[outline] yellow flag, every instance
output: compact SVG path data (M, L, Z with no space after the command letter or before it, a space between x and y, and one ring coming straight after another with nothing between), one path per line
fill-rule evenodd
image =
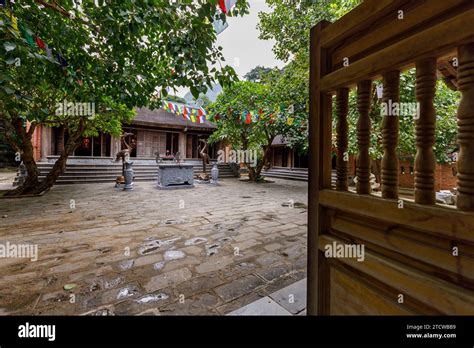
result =
M12 24L11 25L14 31L17 35L19 34L18 23L17 18L13 15L11 11L7 10L5 10L6 13L10 18Z
M293 124L294 118L290 117L288 117L287 122L287 124L291 126Z

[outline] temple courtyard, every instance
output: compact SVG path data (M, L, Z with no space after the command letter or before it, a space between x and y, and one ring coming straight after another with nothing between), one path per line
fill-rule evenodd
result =
M293 305L304 302L304 281L306 271L307 183L276 179L269 183L251 183L235 179L221 179L219 186L198 183L194 188L167 190L157 190L155 182L137 182L133 191L116 190L113 184L58 185L43 196L17 199L0 199L0 245L5 255L0 260L0 313L8 315L222 315L232 313L250 313L241 307L254 303L276 301L288 308L291 314L302 314L304 308ZM280 289L292 289L295 283L300 284L299 290L276 298Z

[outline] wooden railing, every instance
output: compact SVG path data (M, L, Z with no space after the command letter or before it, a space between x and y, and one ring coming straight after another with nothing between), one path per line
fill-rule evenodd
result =
M336 203L338 199L326 191L331 189L332 96L335 95L337 116L336 134L337 172L336 193L348 191L347 149L348 145L348 123L347 119L350 89L356 88L359 119L357 125L357 138L358 152L356 173L358 177L356 193L382 200L379 204L370 200L357 208L360 215L376 219L384 214L380 219L400 223L396 221L401 215L391 209L390 200L394 200L394 205L399 201L398 184L399 165L397 151L399 140L399 117L387 115L383 116L382 133L383 157L381 167L381 198L371 195L370 182L370 96L374 80L383 79L383 103L397 103L400 97L400 72L416 67L416 99L419 104L420 116L415 122L416 155L415 160L415 205L411 214L417 211L416 205L424 206L431 205L436 209L444 209L440 215L447 219L444 223L452 224L448 231L439 231L432 223L426 230L430 233L444 234L447 239L456 226L474 226L473 214L450 214L456 211L435 205L435 156L433 148L435 144L436 112L433 102L435 98L438 62L449 60L457 67L457 85L462 97L457 113L459 154L457 161L457 208L459 212L474 212L474 0L413 1L403 0L365 0L362 4L335 23L321 22L311 30L310 119L309 212L308 250L309 254L308 312L314 314L323 312L325 296L317 293L323 291L321 283L326 271L317 268L322 256L318 251L318 246L324 233L331 233L332 221L328 216L329 208L348 212L351 208ZM356 203L345 195L340 197L341 201ZM405 224L417 220L406 216ZM472 243L474 235L473 229L467 242ZM435 265L437 260L424 260ZM430 218L437 214L429 211Z

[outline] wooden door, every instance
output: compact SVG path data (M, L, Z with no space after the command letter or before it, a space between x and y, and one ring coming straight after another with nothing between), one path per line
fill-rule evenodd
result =
M388 0L365 0L361 5L335 23L321 22L311 30L309 198L308 237L308 314L451 314L474 315L474 24L474 3L470 0L418 1ZM416 134L415 186L414 199L404 198L398 193L398 178L399 172L397 154L399 119L385 114L382 133L383 150L381 193L371 193L369 148L370 128L369 111L374 79L383 79L383 102L397 102L399 98L400 72L413 67L417 70L416 96L420 111L420 118L415 120ZM436 111L433 105L438 64L442 62L457 62L457 84L462 95L457 115L460 152L458 160L457 207L438 205L435 200L435 163L433 150L436 125ZM348 97L351 90L357 91L359 121L357 127L358 146L357 169L358 182L356 188L349 188L346 155L348 144ZM336 140L336 187L331 186L332 112L337 113ZM336 107L333 111L333 94Z

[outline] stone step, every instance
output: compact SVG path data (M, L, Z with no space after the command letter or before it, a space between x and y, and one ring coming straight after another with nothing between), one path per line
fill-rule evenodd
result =
M73 164L67 164L66 170L58 179L56 183L61 184L94 183L98 183L107 182L114 183L117 177L122 174L122 166L120 163L100 164L90 163L92 164L75 163ZM138 164L133 166L135 181L157 181L157 168L156 164ZM219 178L233 178L235 176L228 164L218 164L219 174ZM40 172L39 179L44 179L48 173L53 167L55 163L37 163ZM198 164L193 167L194 175L202 173L202 165ZM212 165L208 165L206 169L206 174L211 174ZM19 181L16 177L15 181Z

